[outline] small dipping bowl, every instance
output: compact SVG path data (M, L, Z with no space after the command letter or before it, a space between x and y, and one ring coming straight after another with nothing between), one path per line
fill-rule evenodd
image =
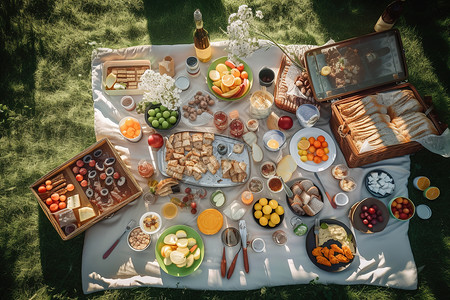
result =
M296 112L296 116L299 122L302 127L306 128L314 126L317 121L318 121L320 117L320 113L318 108L315 106L311 104L303 104L298 107L298 108Z
M334 178L338 180L340 180L348 176L349 171L348 167L342 164L340 164L333 166L333 168L331 169L331 173Z
M261 238L256 238L251 241L251 246L254 252L259 253L264 251L265 247L265 243L263 239Z
M339 183L341 189L346 192L350 192L356 189L357 185L355 179L351 177L346 177L342 179L341 179Z
M141 230L140 226L138 226L134 228L128 233L127 242L129 247L133 250L138 252L146 250L150 245L151 243L151 237L150 235L145 233Z
M158 232L161 228L162 224L162 219L160 215L158 213L154 212L147 212L142 215L139 222L141 230L145 233L149 234L153 234ZM150 228L145 225L144 222L147 218L153 219L156 221L155 228L153 229Z
M268 189L273 193L278 193L282 191L283 189L283 184L279 176L273 176L268 179L267 184Z
M259 126L259 121L255 119L249 119L246 124L246 126L248 130L253 132L257 131L257 130Z
M174 219L178 214L178 206L171 202L167 202L169 203L164 204L161 211L162 214L165 219Z
M138 142L142 137L142 127L137 119L129 116L124 118L119 122L119 131L122 137L131 142ZM138 124L139 126L139 134L134 137L131 137L127 134L126 136L123 132L122 134L122 130L127 131L130 126L127 126L127 122L128 120L132 120L130 121L134 123L132 124ZM133 131L136 132L136 130L137 129L133 128Z
M254 194L258 194L259 193L263 190L264 186L263 181L258 177L252 177L248 182L248 190Z
M229 247L233 247L240 243L241 242L241 238L239 230L233 227L228 227L222 231L221 238L223 244Z
M276 164L271 161L267 161L262 164L260 169L261 175L265 178L270 178L270 177L275 175L276 173Z
M179 76L175 81L175 86L183 91L187 90L189 87L190 86L190 82L188 78L184 76Z
M342 207L343 207L348 204L349 200L348 196L344 193L337 193L333 198L333 200L337 206Z
M264 86L268 87L272 85L275 78L275 74L274 71L266 67L263 67L259 72L259 82L261 86Z
M268 130L263 136L263 141L264 145L267 150L272 152L279 151L283 146L286 140L286 137L284 133L279 130Z
M124 109L128 111L131 111L135 109L136 105L136 104L134 100L131 96L123 96L121 100L121 104Z

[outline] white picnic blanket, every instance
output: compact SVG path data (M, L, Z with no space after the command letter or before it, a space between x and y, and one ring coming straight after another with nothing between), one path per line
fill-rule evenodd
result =
M164 221L162 230L152 238L152 245L144 252L134 252L127 245L126 238L122 239L108 259L103 260L102 255L124 230L130 219L138 220L145 211L161 212L162 205L168 201L169 197L159 198L153 206L146 205L142 196L116 213L113 217L100 222L86 231L82 261L82 280L84 294L103 290L144 286L209 290L249 290L269 286L306 284L318 277L318 282L348 285L353 284L365 284L407 289L417 289L417 271L408 237L409 222L400 222L391 218L385 230L380 233L364 234L352 228L347 215L352 204L370 195L364 187L363 178L371 169L384 169L393 176L396 184L394 195L408 196L407 185L410 167L409 155L387 160L362 168L354 168L350 170L358 185L356 190L348 194L351 202L344 208L333 209L325 198L325 207L318 216L322 219L329 218L340 220L354 231L357 245L357 255L350 267L340 273L328 273L317 268L308 258L305 247L306 236L299 237L294 234L289 221L294 215L288 208L283 194L273 195L264 188L264 195L278 200L286 209L284 221L277 229L283 229L287 234L288 240L286 246L278 246L272 242L272 234L276 229L262 229L253 219L250 206L243 217L246 221L250 238L260 237L265 240L266 247L264 252L256 253L249 249L250 273L244 273L242 253L238 259L234 276L229 280L220 277L220 265L223 248L219 233L211 236L201 235L205 244L205 257L199 269L189 276L180 278L170 276L160 269L155 258L155 245L159 234L172 225L185 224L197 230L196 217L187 210L181 211L174 220ZM132 59L149 59L156 71L158 62L168 54L175 59L176 76L183 75L188 76L185 70L185 59L194 54L194 46L190 45L140 46L117 50L109 49L96 49L92 58L92 85L95 119L95 130L97 139L108 137L115 146L144 190L148 192L147 181L137 173L137 164L142 158L153 162L157 155L147 144L148 129L143 116L123 109L120 104L121 96L107 96L102 89L102 63L109 60ZM265 65L277 73L283 55L277 47L257 51L245 60L256 76L251 92L260 88L257 78L258 70ZM121 137L118 130L119 119L129 115L136 116L144 127L144 136L139 143L128 142ZM227 111L238 110L242 119L248 120L249 100L249 96L237 102L218 102L213 109ZM208 90L205 77L209 63L200 63L201 75L196 78L190 77L190 88L182 96L197 90ZM331 175L329 169L318 174L331 196L340 191L337 182ZM321 118L316 126L333 136L328 124L330 113L329 105L323 105ZM240 195L247 188L243 185L236 188L224 188L229 203ZM204 127L191 128L182 121L175 130L208 130L216 132L212 121ZM213 43L213 60L226 55L223 43ZM293 177L306 177L316 181L313 173L298 168ZM292 136L301 128L293 114L294 127L287 132L287 145ZM238 250L238 246L226 249L228 265ZM262 136L267 127L264 120L258 132L259 144L263 149ZM199 211L211 207L209 200L203 200L199 203ZM251 176L258 176L260 164L252 163ZM238 227L237 222L224 218L223 229L228 226ZM265 152L264 159L276 161L281 156ZM346 162L339 148L334 164ZM313 227L314 217L303 218L309 229ZM289 114L274 107L273 111L280 115ZM282 151L283 156L290 153L287 146ZM133 96L138 103L143 96ZM158 171L157 178L163 178ZM382 201L387 204L389 198ZM268 90L273 93L273 86ZM214 189L208 188L210 194Z

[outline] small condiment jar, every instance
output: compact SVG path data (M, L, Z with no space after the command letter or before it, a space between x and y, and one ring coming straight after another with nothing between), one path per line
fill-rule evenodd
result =
M121 103L122 107L128 111L131 111L135 109L136 105L135 101L134 100L131 96L124 96L123 98L122 96Z
M249 119L246 124L247 129L250 131L254 132L258 130L259 124L258 120L254 119Z
M298 236L302 236L306 234L308 230L308 229L307 225L303 223L303 221L300 217L296 216L295 216L291 218L290 222L293 227L293 232Z
M252 192L248 191L244 191L241 195L241 201L246 205L251 205L253 201L254 198Z
M265 248L265 243L263 239L261 238L256 238L252 240L251 244L252 250L258 253L263 252Z
M340 192L335 195L332 200L337 206L342 207L348 204L349 200L348 196L344 193Z
M198 60L196 57L192 56L186 59L186 69L187 73L193 77L197 77L200 73L200 69L199 65Z

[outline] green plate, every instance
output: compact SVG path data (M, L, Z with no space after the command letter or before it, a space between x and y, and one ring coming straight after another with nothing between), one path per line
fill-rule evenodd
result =
M158 240L155 247L156 258L162 270L164 270L167 274L178 277L181 277L189 275L198 269L201 264L204 257L204 244L202 239L198 232L192 228L188 226L184 225L176 225L166 229L161 235ZM164 263L164 258L161 254L161 249L164 245L164 238L169 234L175 234L179 230L183 230L187 232L188 238L191 237L196 239L199 248L201 252L201 255L199 259L194 261L193 265L187 269L186 267L180 268L173 264L166 266Z
M225 57L221 57L212 62L209 67L207 73L207 82L209 89L213 95L219 99L227 101L235 101L240 99L244 97L248 94L252 87L253 79L253 74L251 69L250 68L243 60L239 59L237 60L240 62L244 65L244 69L248 74L248 76L249 86L247 90L244 94L237 98L226 98L222 97L212 90L213 82L209 77L209 73L211 70L215 70L216 66L220 63L224 63L229 58ZM228 67L227 65L228 70L232 70Z

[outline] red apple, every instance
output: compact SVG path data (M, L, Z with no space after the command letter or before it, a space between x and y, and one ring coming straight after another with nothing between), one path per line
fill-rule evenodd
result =
M148 139L148 144L153 148L160 148L163 146L164 142L163 138L160 134L156 133L155 134L151 134Z
M281 129L286 130L290 129L293 125L293 121L291 117L287 116L283 116L279 118L278 123L278 127Z

